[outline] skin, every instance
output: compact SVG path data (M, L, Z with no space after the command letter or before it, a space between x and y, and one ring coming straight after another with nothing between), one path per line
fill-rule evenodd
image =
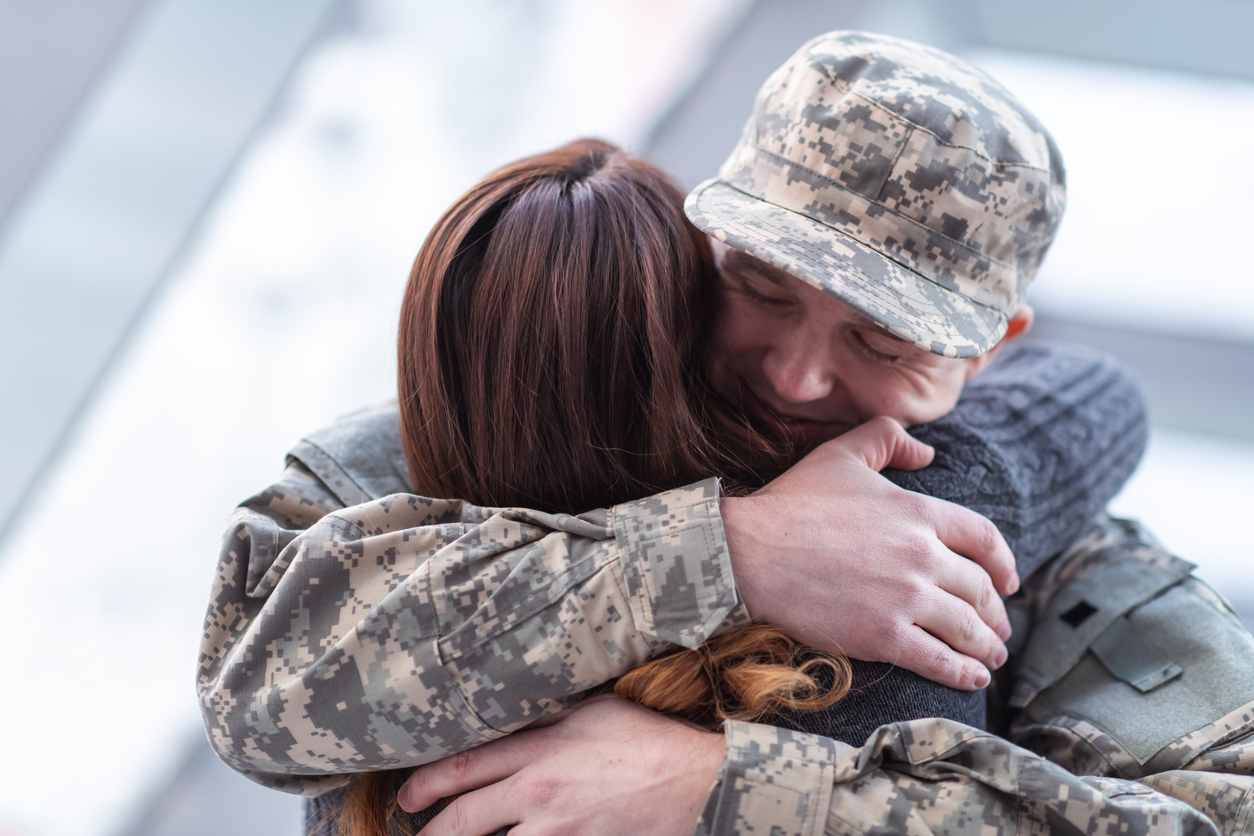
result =
M991 522L960 506L900 489L878 474L886 466L913 470L930 464L933 450L909 436L903 427L936 419L952 409L967 379L982 370L1005 343L1028 330L1033 314L1026 306L1016 313L1002 341L984 356L963 360L935 356L896 337L817 288L749 257L723 249L717 337L710 376L716 389L743 404L753 419L782 429L806 456L753 496L723 499L720 507L738 591L754 620L775 624L804 643L868 660L892 662L954 688L981 689L1004 660L1010 631L998 592L1011 595L1020 585L1009 549ZM726 752L723 738L619 700L595 698L550 723L416 769L399 794L400 807L413 813L448 795L465 792L422 831L433 836L485 836L511 824L513 833L690 834Z
M749 497L724 499L720 507L738 591L753 619L778 626L798 641L869 661L888 661L957 688L974 689L989 684L989 667L999 667L1007 657L1003 639L1010 637L1005 611L990 575L1006 590L1018 588L1011 553L994 526L978 514L953 504L900 489L877 473L886 465L912 470L931 462L932 449L911 438L893 419L879 418L819 447L767 487ZM892 555L885 559L868 559L867 555ZM980 555L979 564L962 554Z
M725 756L724 736L645 709L612 695L598 696L559 716L559 722L521 732L419 769L403 786L398 799L401 807L412 813L456 792L465 792L421 830L424 836L485 836L513 824L512 834L649 834L685 836L693 832L706 797ZM642 805L639 792L649 799Z

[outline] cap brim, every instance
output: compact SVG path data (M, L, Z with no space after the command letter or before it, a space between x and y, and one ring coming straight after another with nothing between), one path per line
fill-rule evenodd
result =
M715 177L696 187L686 199L685 210L692 223L718 240L785 271L834 296L908 342L942 356L964 358L980 355L996 345L1007 329L1008 317L1000 311L981 305L905 267L872 248L820 222L748 194Z

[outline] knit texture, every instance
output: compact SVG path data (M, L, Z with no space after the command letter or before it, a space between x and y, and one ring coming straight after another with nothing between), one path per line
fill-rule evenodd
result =
M1073 543L1122 486L1141 459L1147 441L1148 425L1143 398L1136 384L1110 357L1080 347L1028 344L1011 345L981 374L968 383L955 410L938 420L911 428L912 435L936 448L936 457L930 467L912 472L888 469L883 475L903 488L945 499L984 514L997 526L1013 552L1022 579ZM944 717L983 729L986 724L986 693L954 690L892 665L851 660L853 680L850 695L829 709L815 712L784 712L772 720L774 724L861 745L880 724L931 717Z

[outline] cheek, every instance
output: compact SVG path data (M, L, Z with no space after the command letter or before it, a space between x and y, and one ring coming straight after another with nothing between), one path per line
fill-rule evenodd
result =
M938 419L952 411L958 400L965 382L965 376L959 371L954 373L947 369L942 373L932 377L915 392L912 405L911 423L924 423Z
M756 338L760 324L752 309L730 295L724 295L718 309L717 318L718 330L722 333L723 342L730 347L737 347L751 342Z
M864 420L879 416L892 417L907 427L937 419L952 410L960 394L964 380L963 375L937 374L908 370L876 368L867 370L849 385Z
M915 417L917 400L911 387L907 385L895 371L874 371L846 380L846 386L857 406L863 421L880 416L892 417L907 426L918 421Z

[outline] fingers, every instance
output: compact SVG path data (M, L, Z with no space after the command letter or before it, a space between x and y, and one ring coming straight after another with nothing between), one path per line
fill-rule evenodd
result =
M503 828L520 823L523 811L515 809L516 796L511 793L511 781L492 784L456 798L421 830L422 836L491 836Z
M398 793L398 803L405 812L414 812L424 809L441 798L485 787L514 775L534 759L537 752L540 732L519 732L513 735L417 768L406 781Z
M986 667L974 659L959 653L918 626L912 626L908 631L901 645L900 653L895 663L924 677L959 690L976 690L987 687L992 678Z
M1014 557L1002 536L988 519L966 508L941 500L935 500L928 506L934 515L933 523L938 537L950 550L971 560L986 572L997 591L1008 596L1018 590L1020 582L1015 567ZM1004 608L1000 614L1004 620Z
M1010 627L1004 604L996 591L988 574L978 565L958 555L951 555L944 563L937 578L937 585L951 596L953 606L961 609L964 618L973 614L983 625L987 625L1003 643L1010 635ZM988 662L988 658L973 652L968 647L957 647L962 651Z
M897 421L886 417L879 417L867 422L829 443L835 445L864 462L870 468L878 472L889 466L905 470L915 470L926 466L931 463L934 453L932 448L909 435Z
M977 661L989 669L998 669L1005 661L1008 654L1001 637L989 627L966 601L939 591L917 615L914 623L948 646L959 655Z

